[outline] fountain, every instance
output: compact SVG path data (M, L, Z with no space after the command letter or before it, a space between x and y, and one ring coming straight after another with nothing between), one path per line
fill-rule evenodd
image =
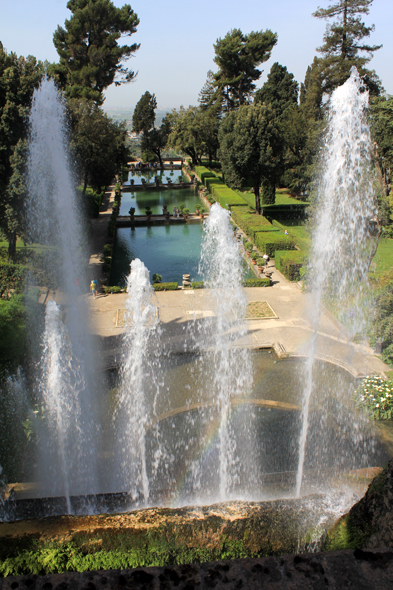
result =
M302 483L309 423L309 412L310 400L313 390L313 376L322 299L330 297L336 309L340 310L339 316L348 333L348 340L356 335L364 335L367 322L367 275L373 249L373 221L377 216L371 164L371 141L366 119L366 111L368 104L368 93L363 86L356 68L352 68L350 78L333 92L329 105L327 128L321 159L322 169L316 183L316 193L311 260L307 285L312 293L312 324L314 328L306 370L296 487L296 496L300 496ZM351 428L357 431L355 420Z
M251 350L245 316L247 300L242 288L243 263L239 244L233 239L229 213L215 203L204 225L204 238L199 269L207 288L204 295L210 312L189 322L187 346L179 353L164 346L147 268L138 258L132 261L127 284L128 295L123 319L125 326L119 372L111 389L99 396L84 310L85 272L79 254L83 249L78 212L65 144L64 110L53 84L45 79L35 96L30 121L29 191L31 198L31 237L56 253L60 274L57 295L46 303L42 350L34 393L43 408L35 427L39 431L41 447L39 478L48 494L65 496L67 513L75 511L72 496L122 492L126 497L126 509L156 504L177 506L236 500L269 500L328 490L315 484L304 486L306 466L315 474L323 467L322 480L328 470L339 462L343 470L365 464L374 451L373 442L364 444L361 421L345 429L345 417L341 416L337 432L345 435L345 443L335 440L336 431L319 422L321 437L311 426L312 392L319 387L319 405L312 421L323 415L323 405L337 400L325 383L333 370L317 359L318 321L323 292L340 283L338 299L343 308L349 298L355 312L349 316L351 334L364 326L359 296L364 292L371 218L375 215L369 175L362 162L369 149L369 137L361 115L367 101L355 72L349 81L333 95L325 148L326 170L319 181L318 221L315 232L312 291L315 303L315 332L307 365L306 390L299 412L300 368L291 358L280 368L266 351L264 360L272 379L265 379L266 369L259 366L262 354ZM332 379L332 389L353 388L354 383L344 370L342 377ZM325 458L323 445L330 445L339 459ZM365 448L361 462L351 428ZM324 514L332 510L322 499Z
M61 495L67 498L67 510L71 510L70 495L96 493L97 489L96 456L96 432L95 407L93 395L96 387L94 377L95 369L86 321L87 316L82 295L86 290L86 273L80 253L84 247L75 187L70 168L66 137L65 108L52 81L44 78L39 88L34 94L30 117L30 131L28 165L28 203L30 240L43 245L43 256L50 254L51 261L47 268L47 274L58 279L57 299L61 301L61 307L49 297L45 311L45 325L42 347L42 359L37 368L36 394L38 403L44 406L40 429L41 450L40 479L44 481L45 492L49 495Z

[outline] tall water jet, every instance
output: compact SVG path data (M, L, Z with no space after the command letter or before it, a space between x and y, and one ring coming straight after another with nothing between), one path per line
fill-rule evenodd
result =
M81 256L84 251L82 238L81 215L77 205L77 196L70 166L67 139L65 109L53 82L45 78L34 94L30 117L29 153L28 158L28 208L30 240L42 245L42 256L47 261L46 268L47 276L57 284L56 299L61 300L62 310L52 301L47 304L43 345L43 358L40 364L42 375L39 379L39 393L44 401L49 421L49 437L41 467L46 473L55 493L76 494L96 492L96 436L98 428L95 416L93 395L95 390L93 354L87 334L86 315L81 294L86 291L86 263ZM49 452L54 445L57 449L55 464L48 465ZM56 464L60 456L62 482L54 481L53 473L60 477Z
M326 134L321 157L322 169L315 186L314 225L312 236L312 248L307 283L308 288L312 295L312 324L314 329L307 366L307 373L303 404L296 488L296 496L300 495L303 476L309 420L310 400L313 388L313 370L316 353L317 334L321 308L323 298L329 298L340 311L339 318L347 330L349 338L356 334L363 335L366 327L367 313L364 300L367 293L367 274L374 246L373 239L377 215L373 182L370 132L366 120L366 111L368 104L368 93L362 85L356 68L352 68L351 75L344 85L337 88L330 99Z
M153 351L157 347L158 321L157 308L153 302L153 291L150 284L149 271L139 259L131 261L131 271L127 279L127 297L124 320L126 329L123 338L124 351L121 362L120 377L115 413L115 427L118 444L116 450L122 488L129 493L133 500L141 500L146 504L150 494L146 455L146 427L154 412L155 395L158 390L153 388L158 377L159 361Z
M249 351L240 345L247 332L245 320L247 300L242 287L243 270L242 257L238 243L233 238L233 231L230 225L230 213L215 203L210 210L209 217L204 225L204 237L202 247L199 273L204 276L205 287L210 289L210 303L215 318L211 329L203 334L202 347L211 349L213 370L211 386L211 396L219 412L218 446L219 462L219 500L223 501L231 497L235 485L239 479L238 466L235 459L236 451L236 444L231 424L231 403L238 398L244 398L252 383L252 375Z

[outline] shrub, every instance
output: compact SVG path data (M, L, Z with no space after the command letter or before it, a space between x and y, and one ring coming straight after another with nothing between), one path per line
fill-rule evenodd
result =
M162 281L162 275L161 275L157 273L154 273L152 277L153 283L161 283Z
M259 278L251 279L244 279L242 283L244 287L266 287L271 286L271 282L270 278L266 277L267 278L257 279Z
M18 291L22 290L24 278L28 267L25 265L20 264L4 263L0 263L0 296L6 291L13 289Z
M111 256L113 247L112 244L107 243L107 244L104 245L103 251L104 257L109 256Z
M258 256L257 252L253 251L255 252L251 252L250 256L251 260L255 260L256 261Z
M124 292L123 288L122 288L119 286L104 286L103 288L105 293L108 294L115 294Z
M206 178L205 179L205 185L211 193L215 186L226 186L220 178L216 177L208 177Z
M196 281L191 283L191 288L194 289L203 289L204 287L204 281Z
M274 258L276 250L294 250L294 245L293 240L287 235L275 232L260 232L256 234L256 244L259 250L267 253L270 258Z
M154 290L156 291L173 290L177 290L178 288L178 283L176 282L169 282L165 283L155 283L152 285Z
M252 252L253 248L253 246L252 242L248 241L246 241L244 245L245 250L248 252Z
M298 250L288 251L282 251L276 250L275 257L275 266L288 280L293 281L299 281L301 277L300 274L300 270L305 262L306 256L304 252Z
M262 257L257 257L256 261L258 266L265 266L265 259Z
M190 211L189 208L183 208L182 211L183 215L187 215L186 216L188 215Z

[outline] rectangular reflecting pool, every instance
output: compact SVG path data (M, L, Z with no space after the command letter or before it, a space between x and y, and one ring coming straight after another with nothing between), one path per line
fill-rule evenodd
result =
M175 189L153 190L126 192L122 193L120 215L128 215L131 207L135 207L135 215L145 215L145 211L146 207L150 207L153 214L162 214L164 205L166 205L171 214L173 213L173 208L184 204L191 212L195 212L196 206L203 206L197 192L193 189L185 188L183 189Z
M202 223L193 223L191 224L153 226L130 228L118 228L114 248L110 284L124 286L130 270L130 264L133 259L138 258L144 262L145 266L149 269L151 278L155 273L162 275L163 282L177 281L181 285L183 274L187 273L191 274L191 280L202 280L203 278L198 272L203 232ZM245 278L254 278L253 274L245 261Z
M133 180L135 185L142 185L142 178L145 179L147 184L154 184L154 179L156 175L160 179L160 183L167 184L169 179L174 183L178 182L182 177L182 170L179 169L175 170L153 170L135 171L130 171L128 175L128 180L123 184L127 186L131 185L131 180ZM187 180L184 178L185 182Z

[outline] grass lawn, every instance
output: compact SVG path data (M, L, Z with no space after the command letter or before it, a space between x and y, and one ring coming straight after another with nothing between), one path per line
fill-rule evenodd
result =
M301 220L285 219L280 219L280 224L286 227L289 234L295 237L305 241L311 244L311 239L306 227Z
M286 205L301 204L305 202L300 200L292 197L286 191L286 189L277 189L276 192L275 205ZM245 200L249 206L255 209L255 197L254 193L240 191L239 190L234 191ZM260 207L263 207L262 202Z
M393 239L381 238L378 244L378 248L375 256L371 265L370 272L372 274L380 275L389 271L393 269Z

